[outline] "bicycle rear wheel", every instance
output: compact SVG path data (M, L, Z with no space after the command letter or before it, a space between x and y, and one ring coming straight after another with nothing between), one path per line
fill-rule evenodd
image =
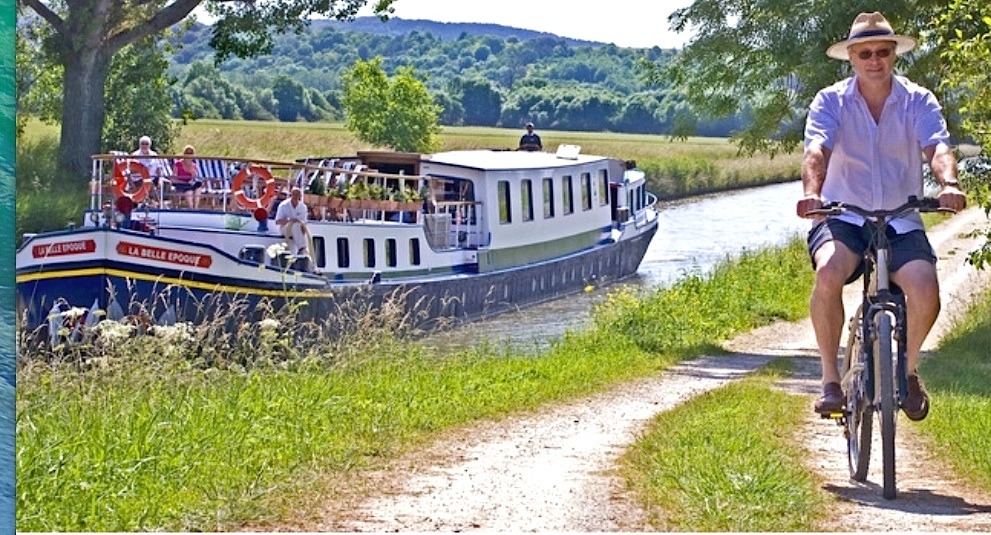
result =
M844 431L848 445L848 460L850 476L854 481L865 481L868 473L871 450L871 440L873 416L873 408L866 392L864 369L864 348L861 341L862 317L862 306L850 320L848 337L841 369L842 384L846 401L846 427Z
M897 400L895 399L891 317L885 313L881 313L876 316L876 324L877 330L874 345L874 351L876 394L878 402L881 437L882 441L883 485L883 494L886 499L894 499L897 493L896 488L895 465L895 418L897 407Z

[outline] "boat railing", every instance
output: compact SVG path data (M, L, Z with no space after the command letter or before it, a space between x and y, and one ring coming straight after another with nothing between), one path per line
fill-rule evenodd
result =
M427 179L421 176L383 173L367 168L356 161L342 162L336 159L292 162L196 155L198 180L202 182L200 193L201 206L195 208L241 214L252 214L261 207L271 216L280 200L288 196L290 188L300 186L305 192L322 190L324 195L306 194L305 202L310 210L310 219L348 222L395 221L403 223L415 223L423 204L420 192ZM175 189L175 162L187 156L181 155L160 155L148 156L117 152L93 156L90 209L94 211L114 207L120 197L127 197L136 205L159 212L190 210L194 208L183 203L183 195ZM313 188L314 181L320 181L322 187Z
M638 228L651 223L651 220L648 218L650 210L656 206L657 200L656 195L645 191L645 202L643 207L634 213L634 225Z
M475 248L486 245L479 221L480 212L482 203L477 201L433 201L428 203L428 207L425 214L425 224L428 241L432 247L440 249L445 248Z

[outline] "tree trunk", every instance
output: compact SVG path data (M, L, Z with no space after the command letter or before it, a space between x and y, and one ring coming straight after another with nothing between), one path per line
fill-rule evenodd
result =
M59 169L72 178L88 179L91 171L91 155L99 153L102 132L106 112L104 96L105 85L112 56L102 47L95 49L84 49L75 54L68 54L65 60L65 71L59 161Z

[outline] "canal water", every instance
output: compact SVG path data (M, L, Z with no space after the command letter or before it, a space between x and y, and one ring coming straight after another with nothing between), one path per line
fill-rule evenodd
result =
M800 181L705 196L661 204L659 228L649 247L636 275L620 284L656 286L667 285L688 274L709 272L718 262L747 250L783 244L796 235L805 235L811 223L795 216L794 206L802 191ZM520 348L541 348L570 329L580 328L587 320L590 311L619 285L613 285L466 325L453 329L432 334L424 340L426 344L443 348L464 346L466 341L477 343L483 341Z

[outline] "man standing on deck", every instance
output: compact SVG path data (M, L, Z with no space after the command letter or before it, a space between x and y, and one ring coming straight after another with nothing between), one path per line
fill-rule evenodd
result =
M528 122L525 127L527 132L521 137L519 144L519 150L530 151L538 151L542 150L542 144L540 136L534 133L534 126L532 122Z

